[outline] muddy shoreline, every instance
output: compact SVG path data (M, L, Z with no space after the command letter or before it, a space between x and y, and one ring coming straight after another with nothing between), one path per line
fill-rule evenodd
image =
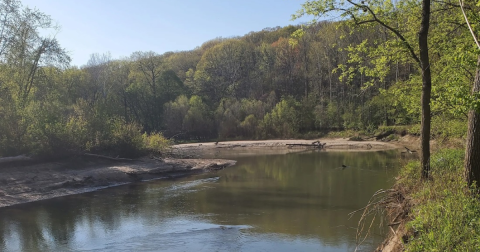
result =
M201 159L204 154L213 151L234 149L247 149L254 152L258 150L287 151L301 151L308 147L287 146L287 144L311 144L314 140L268 140L264 141L236 141L213 143L182 144L173 146L170 154L174 157L189 157L187 158L177 158L155 159L147 157L132 161L118 161L106 160L90 157L80 157L58 162L34 163L0 164L0 208L18 204L87 192L109 187L130 183L155 179L169 178L222 169L234 165L237 161L221 159ZM399 144L373 141L362 141L356 142L343 139L320 139L320 143L326 143L324 150L329 151L374 151L399 148Z

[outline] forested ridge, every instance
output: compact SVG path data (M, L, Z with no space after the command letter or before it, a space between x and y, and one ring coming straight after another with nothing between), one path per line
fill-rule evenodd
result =
M415 135L419 133L420 114L421 73L400 40L384 27L372 24L356 29L351 20L318 22L307 26L294 26L267 28L237 37L212 39L192 50L158 54L154 52L136 52L126 58L114 59L107 53L92 55L87 64L80 67L69 65L68 49L61 48L61 41L42 35L44 30L55 29L52 19L40 11L24 8L19 1L2 0L0 7L0 132L0 157L27 153L43 155L89 151L127 156L136 155L131 150L140 148L150 141L152 136L181 140L243 139L289 138L315 136L334 130L357 130L371 135L381 126L404 126ZM433 73L432 110L434 135L455 134L462 137L466 134L466 115L472 100L470 92L475 75L476 51L471 49L473 42L460 11L445 4L439 15L432 17L431 40L431 69ZM397 23L397 28L406 34L406 40L416 39L417 19L415 6L400 3L380 14Z

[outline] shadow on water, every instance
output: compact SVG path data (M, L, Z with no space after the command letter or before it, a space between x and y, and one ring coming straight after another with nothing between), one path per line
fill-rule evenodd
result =
M313 250L336 251L354 250L355 244L355 231L359 216L348 219L348 213L363 207L376 190L390 188L397 171L399 154L395 151L381 152L307 152L277 155L237 156L238 165L217 172L169 181L153 181L106 189L100 191L14 206L0 209L0 251L74 251L91 250L114 251L157 251L160 245L165 251L209 251L214 250L247 251L270 250L289 251L293 250L306 251ZM365 250L372 250L375 244L381 242L382 236L375 235L366 242ZM343 164L348 165L347 169L337 169ZM376 228L375 233L379 234L381 230Z

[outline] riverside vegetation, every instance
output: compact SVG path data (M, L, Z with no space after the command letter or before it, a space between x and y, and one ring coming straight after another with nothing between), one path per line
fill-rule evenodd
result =
M418 162L409 163L402 171L397 186L405 195L410 205L409 213L411 220L407 222L403 239L406 251L478 251L480 247L479 233L480 229L480 203L474 190L469 190L468 184L462 179L464 150L443 150L432 155L432 165L431 180L421 183L418 167Z
M268 28L237 37L212 39L192 50L159 54L152 52L137 52L126 58L112 59L109 54L93 54L85 66L70 66L68 53L55 38L43 35L56 32L51 18L40 11L26 8L18 0L0 0L0 13L0 157L25 154L48 158L56 158L85 152L124 157L137 157L149 152L163 152L173 140L250 139L317 137L332 131L356 131L369 136L386 130L420 135L422 139L421 162L408 165L399 181L399 187L412 189L403 195L414 205L409 212L410 222L406 249L416 250L479 250L478 237L475 231L479 223L476 190L469 190L479 176L478 125L480 78L476 62L479 54L475 42L479 27L475 26L480 19L476 1L339 1L327 0L306 2L295 17L307 14L322 18L331 11L342 17L336 21L319 21L303 27L295 26ZM445 151L430 157L429 137L443 140L451 138L468 139L463 169L461 151Z

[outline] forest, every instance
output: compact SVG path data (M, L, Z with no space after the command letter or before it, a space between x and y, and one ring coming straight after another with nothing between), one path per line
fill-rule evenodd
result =
M192 50L160 54L153 52L136 52L126 58L114 59L108 53L93 54L85 66L70 66L68 53L55 38L42 36L42 31L55 28L50 17L40 11L23 7L20 1L2 1L0 7L1 25L0 44L0 156L27 154L43 156L69 154L78 152L107 153L123 156L139 155L142 148L160 145L169 140L181 141L317 137L331 131L352 130L369 135L381 129L400 129L415 135L420 134L422 73L403 42L385 27L374 23L367 23L359 28L354 19L347 18L336 21L320 21L308 25L267 28L237 37L212 39ZM433 2L437 15L432 15L429 41L431 58L432 84L431 114L433 136L454 136L461 137L466 135L468 110L475 104L475 97L469 93L475 77L477 51L463 16L454 2ZM395 25L408 43L416 40L420 15L411 15L421 9L408 1L401 1L395 4L386 2L378 16Z

